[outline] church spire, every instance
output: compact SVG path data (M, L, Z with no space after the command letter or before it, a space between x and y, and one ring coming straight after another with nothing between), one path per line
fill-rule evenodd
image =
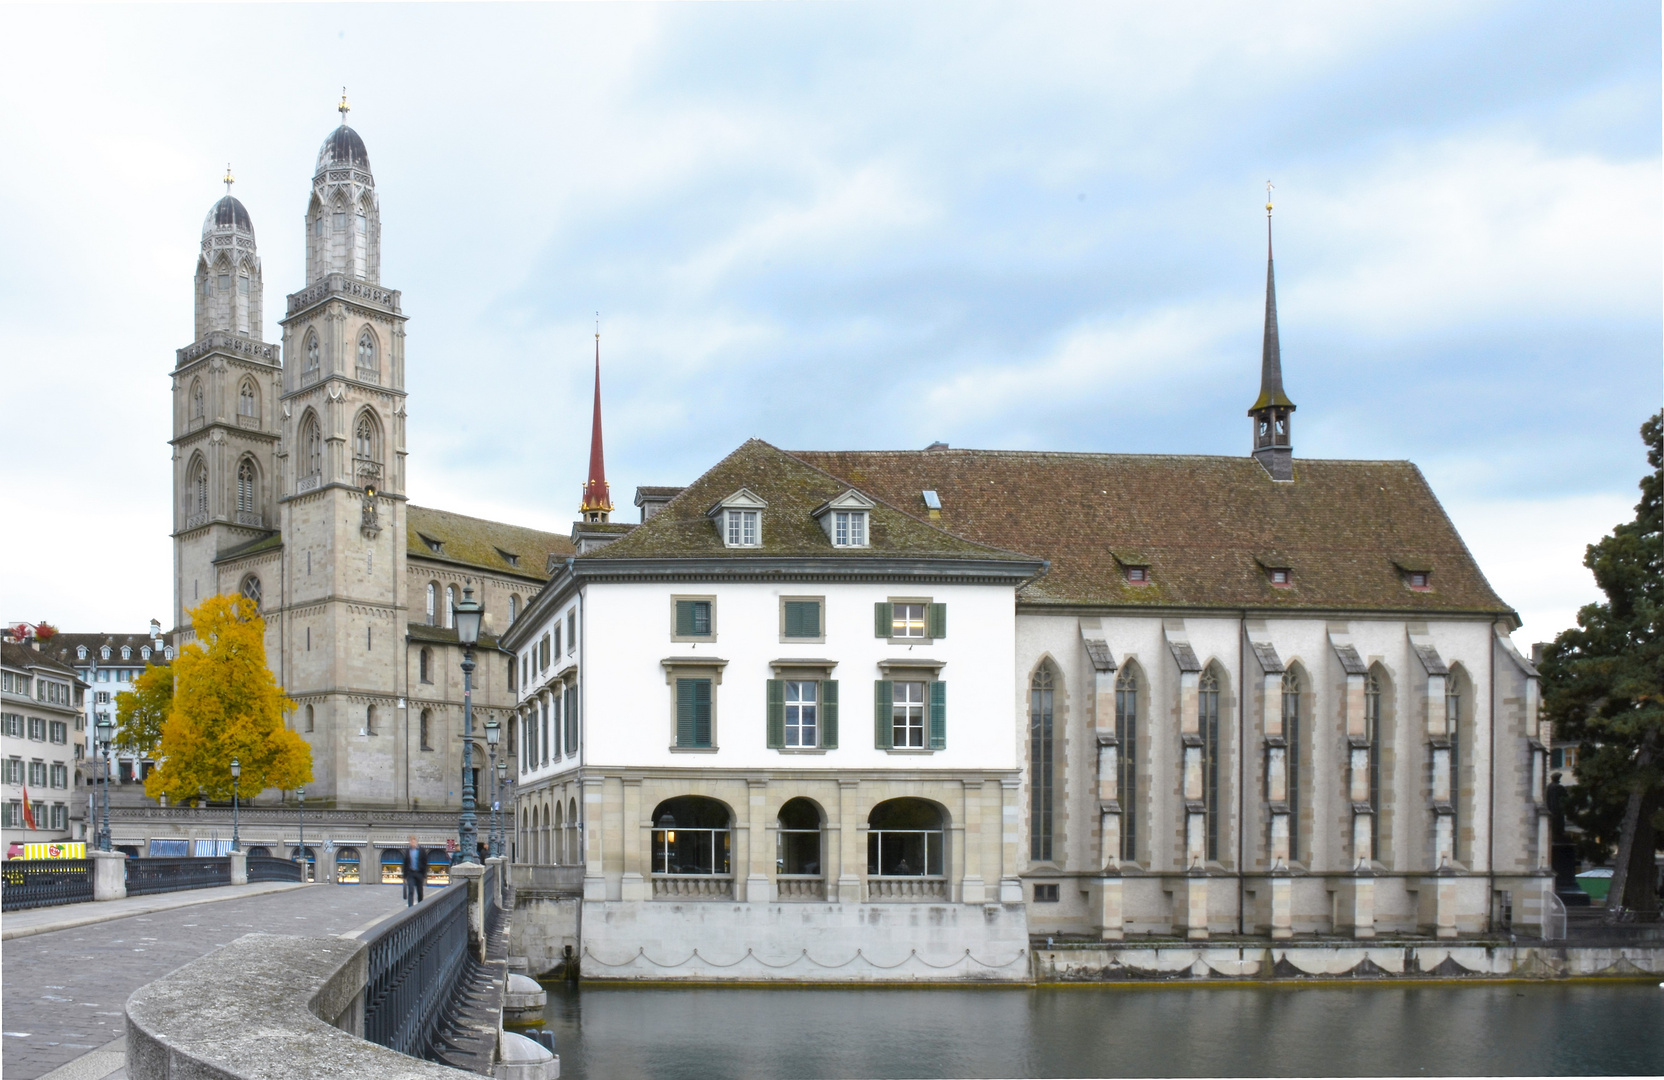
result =
M596 339L595 372L591 446L588 479L584 486L580 512L581 520L592 522L607 522L613 506L610 500L610 489L605 477L602 428L599 357L599 333L597 324Z
M1293 480L1290 416L1297 406L1287 398L1283 385L1275 293L1271 216L1273 207L1270 197L1273 184L1267 181L1267 274L1264 336L1262 350L1262 375L1260 395L1247 414L1254 419L1253 456L1261 463L1273 480L1288 481Z

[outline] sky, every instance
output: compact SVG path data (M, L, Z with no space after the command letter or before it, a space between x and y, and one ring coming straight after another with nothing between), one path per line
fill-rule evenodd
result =
M1496 589L1522 615L1521 646L1556 635L1599 593L1581 562L1584 547L1632 516L1645 459L1637 428L1664 398L1660 7L1655 3L1397 3L427 4L0 8L9 56L0 73L0 417L11 445L0 615L82 631L136 631L171 612L170 368L193 334L191 284L202 222L229 161L261 247L268 342L287 293L304 287L302 222L314 160L345 86L382 200L382 284L401 290L407 325L409 492L414 503L567 532L586 471L595 324L600 319L608 480L625 521L636 484L685 484L753 435L789 449L965 447L1244 455L1258 382L1265 273L1265 181L1274 182L1279 321L1297 457L1413 460L1423 471Z

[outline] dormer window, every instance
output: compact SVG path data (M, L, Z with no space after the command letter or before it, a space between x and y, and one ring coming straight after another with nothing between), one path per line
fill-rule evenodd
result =
M1279 587L1286 587L1292 584L1291 575L1291 571L1287 568L1273 568L1269 571L1271 585Z
M500 548L495 549L504 562L513 567L518 567L518 555L504 550Z
M761 546L762 523L761 514L768 504L749 489L742 488L712 506L706 515L713 519L724 545L729 548L748 548Z
M1407 588L1417 591L1429 591L1431 587L1431 576L1433 568L1425 557L1409 556L1398 556L1393 559L1393 563L1400 574L1402 582Z
M418 533L419 537L432 553L442 553L443 543L442 541L432 538L424 534Z
M151 653L151 649L149 646L141 647L141 658L146 661L150 660Z
M131 649L127 646L123 646L121 649L121 659L128 660L131 658Z
M820 523L835 548L864 548L869 546L870 511L877 505L873 500L851 488L817 508L811 513Z
M1430 573L1423 571L1411 571L1407 577L1409 588L1420 590L1425 590L1430 588Z
M1125 579L1129 584L1140 585L1146 585L1150 582L1148 566L1126 566L1124 569Z
M84 661L87 657L87 650L85 646L77 646L77 658Z
M109 646L103 646L100 650L100 659L107 661L110 659L111 654L111 650Z

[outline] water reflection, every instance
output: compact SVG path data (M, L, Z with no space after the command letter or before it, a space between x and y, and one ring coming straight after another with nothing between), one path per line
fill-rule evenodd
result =
M849 1078L1361 1075L1664 1074L1664 989L1651 983L1618 985L1332 986L983 989L689 989L549 986L548 1026L556 1032L566 1080L774 1078Z

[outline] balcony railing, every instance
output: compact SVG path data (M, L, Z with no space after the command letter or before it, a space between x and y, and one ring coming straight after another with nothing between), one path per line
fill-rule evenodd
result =
M904 877L869 877L868 882L868 899L872 901L893 902L897 901L912 902L945 901L948 897L948 883L944 877L928 877L908 876Z
M733 899L733 880L731 876L673 875L654 875L653 880L653 895L655 899L720 900Z
M782 901L820 901L826 898L826 883L824 877L817 875L777 875L776 879L778 899Z

